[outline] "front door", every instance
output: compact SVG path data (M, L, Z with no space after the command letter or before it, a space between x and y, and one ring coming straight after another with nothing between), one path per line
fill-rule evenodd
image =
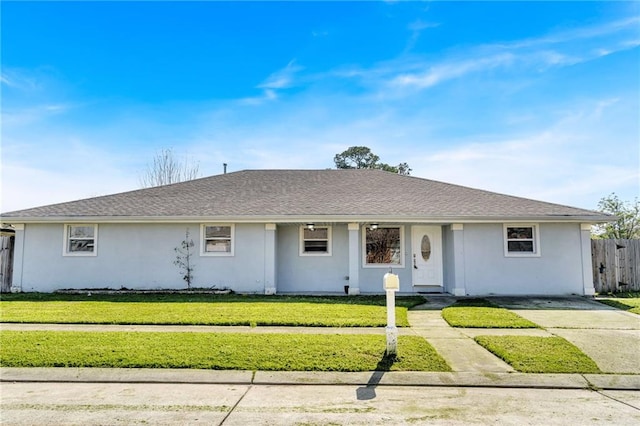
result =
M412 226L412 263L413 273L412 277L414 286L443 286L443 270L442 247L442 228L439 226Z

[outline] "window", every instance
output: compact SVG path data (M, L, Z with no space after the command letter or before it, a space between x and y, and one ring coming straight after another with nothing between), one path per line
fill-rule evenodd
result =
M331 256L331 227L316 226L312 231L303 225L300 229L300 256Z
M97 256L97 225L93 224L87 225L65 225L64 230L64 246L63 255L68 256Z
M504 225L505 241L505 256L517 257L518 256L539 256L540 252L539 247L538 225Z
M233 239L234 225L201 225L202 230L201 247L201 254L212 256L232 256L234 252Z
M364 266L373 267L387 267L391 266L404 267L403 242L404 227L379 227L376 229L371 229L365 226L364 238Z

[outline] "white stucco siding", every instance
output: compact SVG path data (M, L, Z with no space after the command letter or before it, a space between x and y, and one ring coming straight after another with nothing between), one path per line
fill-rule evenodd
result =
M539 236L540 257L505 257L503 224L464 224L464 252L466 287L466 293L470 295L487 295L492 294L515 295L546 295L583 294L580 225L575 223L565 224L553 224L541 223Z
M226 286L240 292L264 292L264 225L236 225L234 239L235 251L234 256L216 257L200 255L200 224L98 224L97 256L63 256L64 224L27 224L25 228L23 257L18 261L23 262L21 282L22 291L39 291L48 292L63 288L103 288L172 289L187 288L178 267L173 263L176 257L175 248L184 240L187 227L194 242L193 264L194 287Z
M48 292L63 288L109 288L166 289L187 288L179 269L174 263L176 257L175 248L179 246L188 227L193 241L194 287L227 287L242 293L263 293L270 288L280 293L322 292L343 293L345 285L349 285L349 231L346 223L332 225L331 256L300 256L299 225L234 224L234 256L200 256L200 223L184 224L98 224L97 256L63 256L64 224L28 224L16 232L16 242L13 286L16 290ZM588 261L588 237L577 223L538 224L540 256L526 257L506 257L504 251L504 229L502 223L489 224L465 224L453 230L453 225L443 226L444 291L471 295L503 294L508 295L538 294L543 295L584 294L587 287L583 281L590 276L590 268L583 257ZM364 267L362 255L362 236L360 230L357 251L357 279L360 293L382 293L382 278L389 267ZM412 293L411 225L407 223L404 227L404 265L392 268L400 279L400 292Z
M335 292L344 293L344 285L349 285L349 259L348 254L349 248L347 224L332 225L331 256L300 256L300 227L296 225L279 225L277 231L277 293L298 292Z

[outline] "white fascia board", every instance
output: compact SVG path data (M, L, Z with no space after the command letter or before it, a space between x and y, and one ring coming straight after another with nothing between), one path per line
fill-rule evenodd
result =
M45 217L2 217L2 223L72 223L197 223L210 222L249 223L351 223L366 223L373 222L393 224L410 223L431 223L435 224L468 223L500 223L523 222L552 223L588 223L593 224L616 221L617 217L604 215L582 216L505 216L501 217L445 216L437 217L417 216L407 217L372 215L355 216L343 215L320 215L288 216L176 216L159 217L155 216L67 216Z

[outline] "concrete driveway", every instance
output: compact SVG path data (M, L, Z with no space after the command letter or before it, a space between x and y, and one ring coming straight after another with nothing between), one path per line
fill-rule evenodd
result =
M640 374L640 316L611 307L590 299L579 297L551 298L529 297L494 297L490 300L545 328L549 333L562 337L574 344L595 361L603 372L623 374Z

